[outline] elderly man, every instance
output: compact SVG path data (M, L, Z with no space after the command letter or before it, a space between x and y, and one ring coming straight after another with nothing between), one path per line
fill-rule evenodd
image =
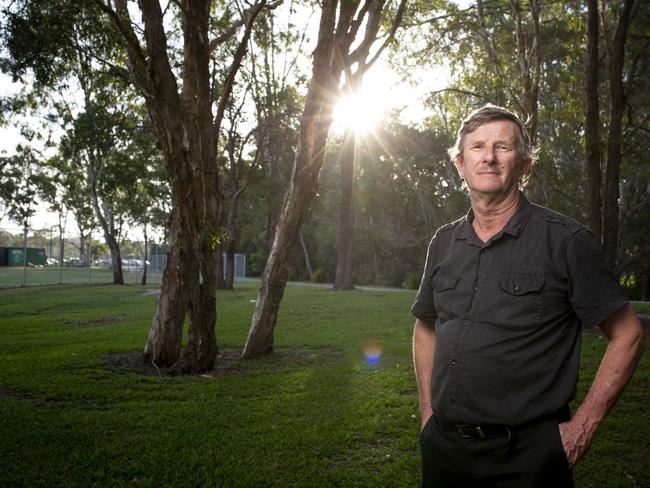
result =
M572 487L572 467L584 456L601 421L615 403L632 374L644 348L645 334L621 287L607 268L592 235L574 220L529 202L520 190L538 154L520 118L504 108L488 105L473 112L463 123L450 156L469 191L471 208L464 217L439 229L430 242L424 272L412 312L416 317L413 340L413 353L420 398L422 429L420 437L424 487ZM610 341L589 393L571 418L568 405L575 395L580 360L581 328L598 325Z

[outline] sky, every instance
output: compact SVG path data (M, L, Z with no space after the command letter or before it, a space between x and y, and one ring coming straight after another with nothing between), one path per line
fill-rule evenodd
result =
M422 106L422 99L432 91L444 87L447 83L448 72L443 69L412 74L414 79L419 80L415 84L403 82L390 68L386 60L382 57L365 76L362 96L355 100L344 100L335 107L333 132L342 132L348 122L354 124L361 130L369 130L388 112L394 109L400 109L400 115L404 122L416 123L422 120L425 115ZM22 140L19 131L10 125L0 127L0 153L12 154L16 144ZM41 205L36 214L31 218L30 226L35 229L50 228L57 224L57 216L47 211L45 205ZM10 77L0 73L0 98L16 94L20 89L20 85L12 82ZM0 221L0 228L17 228L18 226L6 218ZM66 231L73 234L78 232L72 218L69 216ZM455 0L460 7L466 7L472 2L469 0ZM130 233L132 238L138 238L140 233L135 228Z

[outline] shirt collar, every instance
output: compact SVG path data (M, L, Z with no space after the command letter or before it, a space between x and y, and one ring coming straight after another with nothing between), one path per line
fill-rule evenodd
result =
M501 231L490 240L493 240L506 233L514 237L518 237L524 229L530 215L531 204L522 192L518 204L517 209ZM460 219L460 224L455 228L454 239L461 239L470 241L478 240L472 225L474 218L474 213L471 206L465 216Z

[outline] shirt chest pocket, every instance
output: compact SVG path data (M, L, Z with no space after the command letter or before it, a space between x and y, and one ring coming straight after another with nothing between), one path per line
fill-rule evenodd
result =
M536 294L540 293L544 285L545 281L543 276L511 275L502 275L499 280L499 286L501 290L507 294L518 297L530 294Z
M543 293L546 281L543 267L525 264L521 265L512 264L505 267L504 271L498 276L498 288L496 292L495 302L491 307L497 315L495 322L508 327L528 327L535 328L541 325L543 308Z
M452 318L459 315L460 298L462 294L460 284L460 277L444 273L438 272L432 279L433 297L437 315L442 322L446 322Z

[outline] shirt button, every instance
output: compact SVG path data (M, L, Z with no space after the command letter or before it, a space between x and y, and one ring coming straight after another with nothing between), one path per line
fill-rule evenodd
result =
M477 292L479 288L478 289L478 285L475 285L474 287L474 291Z
M520 288L517 284L514 288L515 293L516 292L519 292L520 290Z
M457 364L457 360L455 359L454 358L451 362L452 366L455 366Z
M469 325L469 321L465 320L462 320L461 322L463 326L465 326Z

